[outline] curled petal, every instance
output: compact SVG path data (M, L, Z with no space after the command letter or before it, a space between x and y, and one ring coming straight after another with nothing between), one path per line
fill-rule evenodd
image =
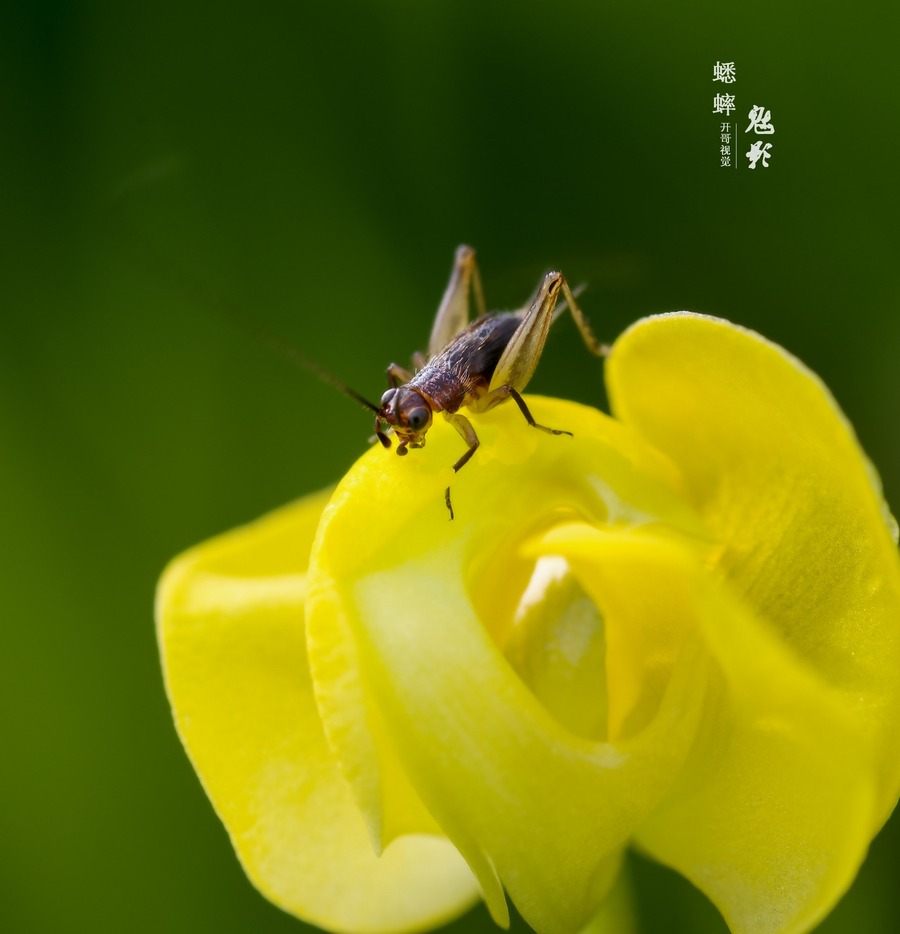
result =
M808 930L826 913L852 881L866 852L875 818L876 778L872 753L841 693L827 685L785 646L771 628L698 567L684 567L684 579L699 598L697 621L716 667L697 744L678 782L636 835L637 842L659 860L677 868L707 894L720 909L735 934L790 934Z
M457 521L447 522L442 495L460 441L445 425L431 429L428 458L386 459L380 450L364 457L343 482L322 521L311 565L308 627L311 665L326 729L347 777L359 786L378 826L389 790L384 778L387 762L398 761L427 807L473 867L495 919L506 920L501 883L531 926L543 932L572 932L591 919L616 875L622 846L668 788L690 747L702 697L693 681L697 667L684 664L660 690L655 707L636 735L612 741L581 738L554 717L516 673L503 651L514 627L514 610L534 568L543 532L564 521L629 529L669 524L694 537L704 529L664 483L668 469L644 444L598 413L552 400L530 399L537 420L574 431L575 438L552 437L530 429L511 405L478 419L482 448L452 485ZM635 614L658 612L668 596L659 590ZM338 659L355 661L360 675L349 679Z
M895 805L900 787L900 570L891 521L875 474L833 398L819 380L788 353L755 334L718 319L681 313L639 321L617 341L608 363L607 376L614 413L667 456L682 474L685 495L723 546L710 560L711 579L700 583L736 622L726 628L705 618L704 633L721 669L723 700L706 724L707 743L659 813L640 836L651 851L696 881L715 900L737 931L801 931L824 914L849 884L870 840Z
M470 871L448 840L433 834L407 835L377 857L352 795L326 745L312 693L304 637L304 611L308 557L315 530L331 491L306 499L188 552L170 565L159 587L157 618L167 686L179 734L213 804L225 824L249 878L273 902L304 919L334 931L395 933L434 927L470 907L478 891Z

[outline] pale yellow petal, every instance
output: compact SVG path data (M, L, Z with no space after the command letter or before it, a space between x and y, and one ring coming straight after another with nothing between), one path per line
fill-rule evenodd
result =
M714 569L811 666L831 684L843 690L845 703L855 711L858 729L870 735L877 773L878 803L869 832L873 835L895 805L900 785L900 566L895 541L896 528L883 501L877 476L860 448L850 425L821 381L789 353L756 334L719 319L682 313L640 320L617 341L606 366L613 412L671 459L682 475L685 494L723 545Z
M900 780L900 570L890 518L876 476L842 413L822 383L792 356L760 336L720 320L682 313L639 321L616 343L609 361L608 380L614 411L672 460L682 475L685 494L723 545L697 582L705 607L719 606L718 614L703 617L705 636L721 670L720 700L705 723L706 739L667 801L641 832L640 840L658 857L693 879L719 905L735 932L804 932L828 911L853 878L871 839L897 801Z
M698 743L686 769L660 808L651 816L636 838L650 853L691 879L719 907L735 934L801 934L823 917L846 890L862 863L881 809L877 805L878 778L869 736L859 728L856 715L843 694L825 683L784 645L776 632L698 568L692 582L704 638L718 669Z
M675 677L665 686L641 736L618 744L585 741L561 725L518 677L502 652L515 606L536 559L519 551L520 542L567 517L630 528L667 521L697 530L698 522L656 476L667 470L644 446L598 413L555 401L528 399L538 421L575 431L575 438L549 436L529 428L511 405L487 414L476 421L483 446L451 485L457 520L450 522L442 499L461 441L446 425L432 427L428 449L399 460L386 451L373 451L347 476L324 519L311 568L309 620L311 662L329 734L349 776L377 773L387 754L398 757L426 805L475 870L496 919L503 921L501 882L524 917L539 932L570 934L592 917L616 874L622 845L668 787L689 747L700 701L688 677ZM356 658L360 682L348 685L336 658ZM367 730L370 743L349 743L347 739ZM345 701L358 690L366 702L352 706Z
M306 568L313 535L329 493L314 496L192 550L171 564L161 583L158 601L158 628L168 690L179 733L210 798L226 827L250 879L273 902L304 919L334 931L389 934L431 928L467 909L478 892L469 869L447 839L427 835L401 836L378 858L349 788L328 750L312 695L304 638Z

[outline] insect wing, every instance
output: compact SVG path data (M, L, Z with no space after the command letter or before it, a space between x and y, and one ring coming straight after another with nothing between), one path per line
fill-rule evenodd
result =
M506 385L518 391L523 391L535 370L544 347L552 320L563 277L554 271L546 276L529 310L507 345L498 363L491 380L489 392Z

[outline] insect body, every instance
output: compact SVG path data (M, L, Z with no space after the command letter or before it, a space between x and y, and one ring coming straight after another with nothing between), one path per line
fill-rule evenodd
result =
M422 448L435 413L440 412L455 427L469 447L452 467L457 472L470 460L480 443L470 420L459 412L462 408L480 414L511 398L517 405L530 426L556 435L572 433L537 424L520 394L534 373L552 323L568 306L590 351L603 356L608 348L597 341L561 272L548 272L529 306L514 312L486 314L473 250L463 245L457 249L453 271L431 331L428 360L419 357L415 374L393 363L387 370L390 387L384 394L375 415L376 435L386 448L392 444L387 432L391 429L398 439L397 453L404 456L410 448ZM473 292L481 316L468 324L469 290ZM448 486L445 499L452 520L453 513ZM566 302L557 306L561 292Z
M438 310L430 336L428 358L416 354L414 374L392 362L387 371L390 386L377 406L281 337L248 318L239 308L210 293L190 280L180 268L142 241L141 256L152 258L158 266L179 289L200 298L253 337L375 413L375 434L386 448L392 444L389 432L397 437L397 453L404 456L410 448L422 448L436 412L442 414L458 431L468 447L452 467L457 472L472 458L480 442L470 421L460 410L482 413L511 398L532 427L555 435L572 433L541 425L535 421L521 395L536 369L551 323L569 307L589 351L602 357L609 349L596 340L562 273L548 272L529 305L516 311L487 314L473 249L463 245L457 249L452 273ZM480 316L469 324L470 292L473 296ZM453 514L449 486L444 496L452 520Z

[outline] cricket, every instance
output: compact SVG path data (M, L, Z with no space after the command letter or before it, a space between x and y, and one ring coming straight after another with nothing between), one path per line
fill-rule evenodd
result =
M457 248L453 268L431 331L427 358L418 353L413 359L414 372L392 362L387 369L389 387L377 406L347 387L340 387L375 413L375 435L385 448L392 447L391 434L397 438L396 454L402 455L425 446L426 434L438 412L459 432L467 447L452 467L457 474L471 459L481 443L469 419L460 410L481 414L512 398L530 427L555 435L572 435L569 431L537 424L521 394L533 375L545 345L550 326L568 307L590 352L604 357L610 348L596 339L563 274L554 270L545 275L529 305L511 312L487 312L473 248L463 245ZM469 324L470 295L474 296L478 317ZM452 521L454 514L448 485L444 499Z
M244 314L242 310L196 283L179 268L142 239L138 253L156 275L203 306L213 309L263 345L298 365L375 414L375 436L386 449L392 447L392 435L397 438L396 453L401 456L425 446L427 432L438 412L455 427L467 447L452 467L456 474L470 461L481 443L469 418L461 410L478 415L512 398L530 427L555 435L573 435L568 430L541 425L535 420L521 395L536 370L552 323L569 309L588 350L596 356L607 356L610 347L598 341L575 300L576 293L558 270L546 273L531 301L517 310L488 312L473 248L463 245L457 248L450 277L438 308L428 342L428 355L413 354L412 371L392 362L387 369L388 388L376 405L286 340ZM445 503L452 521L454 514L449 485L445 492ZM468 322L473 298L478 315L474 321Z
M474 414L483 413L512 398L530 427L555 435L573 435L570 431L538 424L521 395L535 371L545 345L551 324L569 308L588 351L603 358L610 348L598 340L575 300L576 293L559 270L546 273L529 303L515 311L487 311L474 249L464 244L457 248L450 277L438 308L429 338L428 355L413 354L412 371L392 362L387 369L388 388L376 405L293 345L198 283L141 237L136 253L155 275L205 307L211 308L274 352L295 363L375 414L375 436L386 449L392 447L392 434L397 440L396 453L401 456L425 446L426 436L437 412L453 425L467 446L452 468L456 474L471 460L481 443L470 420L461 410ZM118 239L127 242L135 238L133 230L116 228ZM454 515L449 485L444 494L451 521ZM479 315L469 323L471 299Z

